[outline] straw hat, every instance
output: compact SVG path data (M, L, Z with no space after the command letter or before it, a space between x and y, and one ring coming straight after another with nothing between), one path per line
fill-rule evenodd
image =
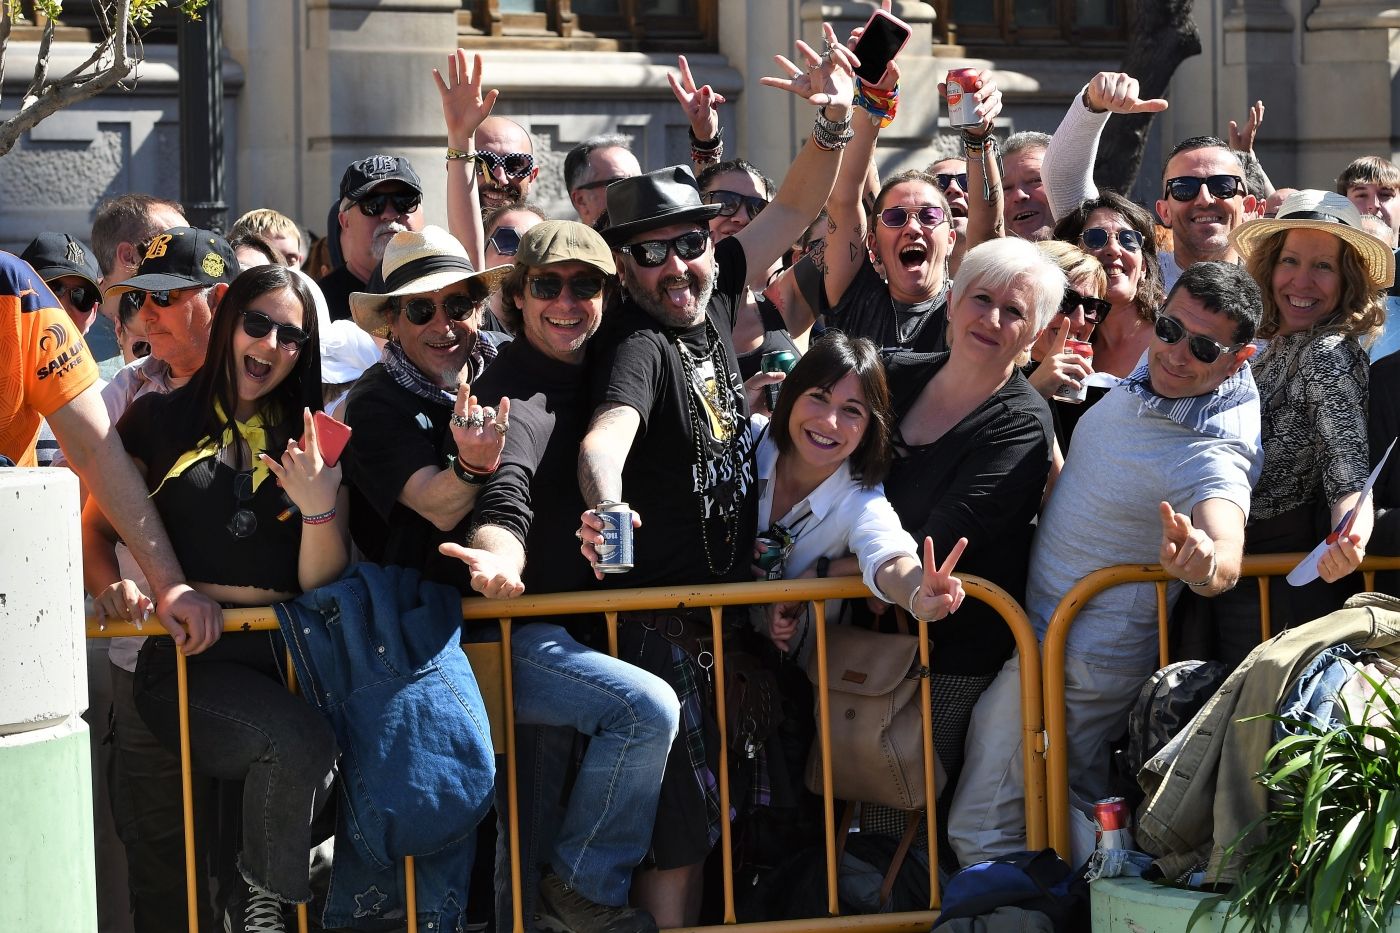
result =
M1275 218L1258 219L1247 222L1233 230L1229 240L1238 253L1247 260L1274 234L1294 229L1314 229L1332 233L1356 250L1368 274L1369 281L1376 288L1388 288L1394 281L1395 257L1391 247L1361 228L1361 215L1344 195L1313 189L1303 189L1295 192L1284 200Z
M501 278L512 268L508 264L477 272L462 246L448 231L436 226L426 226L420 231L402 231L394 235L386 246L382 264L385 293L353 292L350 296L351 316L359 326L372 334L385 335L390 318L389 307L391 298L431 292L462 281L479 283L482 299L496 288Z

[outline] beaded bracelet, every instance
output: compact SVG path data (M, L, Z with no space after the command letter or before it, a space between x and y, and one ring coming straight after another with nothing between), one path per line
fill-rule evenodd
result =
M983 170L983 202L990 202L991 196L989 154L992 159L996 159L999 167L1000 161L997 138L990 132L982 137L977 137L964 130L961 134L961 140L966 155L980 157Z
M713 139L701 140L695 136L693 128L687 130L690 141L692 162L700 164L712 164L722 161L724 152L723 129L721 126Z
M302 521L304 525L318 525L327 523L334 519L337 513L336 507L332 507L329 511L313 515L304 515Z

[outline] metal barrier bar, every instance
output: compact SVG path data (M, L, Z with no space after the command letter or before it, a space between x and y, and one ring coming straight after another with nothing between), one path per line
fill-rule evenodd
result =
M1163 667L1167 662L1166 631L1162 621L1165 610L1166 584L1173 579L1158 564L1113 565L1094 572L1079 580L1062 598L1050 618L1041 651L1044 674L1044 715L1048 744L1045 757L1048 798L1045 809L1049 830L1049 843L1067 862L1070 858L1069 799L1064 669L1066 646L1070 627L1082 608L1098 594L1112 587L1129 583L1149 582L1158 583L1159 617L1159 653ZM1299 552L1267 555L1249 555L1243 559L1240 578L1258 577L1261 596L1261 634L1266 640L1271 630L1268 578L1287 574L1305 556ZM1400 570L1400 557L1380 557L1366 556L1359 567L1368 590L1373 587L1375 570ZM1030 842L1031 849L1040 847Z
M724 924L736 924L731 833L721 607L803 601L812 602L818 667L818 714L825 813L829 920L786 920L744 924L745 929L761 933L817 929L866 931L870 933L922 933L936 919L939 900L936 854L936 825L930 686L926 677L921 686L927 829L930 846L930 910L839 918L834 798L830 746L830 719L824 602L836 598L862 598L870 594L859 577L849 577L544 595L503 601L470 598L462 600L463 618L469 620L496 620L501 628L502 677L500 694L504 697L506 762L514 931L523 931L522 874L519 855L518 792L510 652L512 622L542 616L605 613L610 653L617 655L619 611L709 607L715 649L716 711L720 737L721 846L724 869ZM1004 590L978 577L961 577L967 595L991 605L1011 629L1021 656L1021 705L1028 845L1043 848L1047 838L1041 671L1038 642L1023 609ZM188 745L187 670L185 658L176 652L181 704L182 776L184 784L188 898L191 931L197 931L197 875L194 869L192 785ZM275 630L279 623L270 608L226 610L225 631ZM162 634L160 629L139 630L134 624L110 622L101 630L88 619L88 638ZM418 931L412 858L405 860L409 933ZM928 623L919 623L919 663L929 664ZM297 913L304 932L306 911L304 904Z

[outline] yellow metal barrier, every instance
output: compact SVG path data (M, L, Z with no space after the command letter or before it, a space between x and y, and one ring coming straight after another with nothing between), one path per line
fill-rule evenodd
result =
M1070 860L1069 800L1064 671L1065 653L1069 630L1079 611L1096 595L1114 586L1131 583L1151 582L1156 584L1159 637L1159 667L1168 664L1168 624L1167 587L1172 578L1158 564L1113 565L1092 573L1079 580L1059 602L1051 616L1041 650L1044 669L1044 714L1047 742L1045 761L1048 797L1046 804L1050 843L1066 861ZM1305 555L1300 553L1245 556L1240 579L1257 578L1260 591L1260 616L1261 642L1272 636L1269 596L1269 577L1286 575ZM1400 570L1400 557L1368 557L1360 564L1364 589L1374 590L1376 570Z
M805 930L858 930L873 933L914 933L925 930L936 919L939 900L936 846L930 845L930 897L929 910L834 919L839 913L837 878L838 864L830 745L830 713L826 690L828 671L823 602L829 598L863 598L870 594L859 577L552 594L509 600L463 599L463 619L499 621L501 642L466 645L491 716L496 747L505 746L514 933L523 931L515 740L510 651L512 622L536 617L603 613L610 651L616 655L619 612L709 607L715 645L723 645L722 607L797 601L812 601L818 674L818 733L821 739L829 918L748 923L743 928L760 933ZM978 577L960 576L968 596L992 606L1010 627L1021 655L1021 702L1027 838L1032 849L1047 845L1045 764L1041 739L1043 726L1041 670L1037 640L1022 607L1001 588ZM182 768L190 931L197 932L196 883L185 658L177 653ZM730 813L723 649L715 648L716 721L720 732L718 773L721 813ZM727 819L721 822L724 924L736 924L731 827ZM225 610L225 632L277 629L277 619L270 608ZM935 801L929 680L921 679L926 800ZM147 622L144 631L129 623L108 623L102 630L89 618L88 638L160 634L159 623ZM412 858L405 859L409 932L417 933ZM920 665L929 664L928 624L918 622ZM925 807L928 839L937 839L934 806ZM297 911L300 930L307 931L305 905ZM504 744L494 727L503 725Z

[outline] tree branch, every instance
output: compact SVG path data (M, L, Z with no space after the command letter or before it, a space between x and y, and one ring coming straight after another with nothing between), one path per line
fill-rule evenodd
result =
M44 87L47 80L49 61L52 43L55 32L55 21L47 18L36 58L34 74L30 84L20 101L22 109L30 99L37 97Z

